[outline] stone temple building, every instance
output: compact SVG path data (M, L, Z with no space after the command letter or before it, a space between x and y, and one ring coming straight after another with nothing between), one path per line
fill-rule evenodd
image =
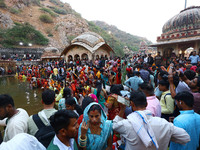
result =
M196 6L192 7L189 7L183 10L178 14L173 17L166 22L163 27L161 36L157 37L157 43L149 46L153 47L157 47L157 50L160 51L163 56L167 57L171 57L172 52L173 53L178 57L184 57L184 56L187 52L186 50L191 48L197 52L198 53L199 53L200 47L200 6Z
M70 45L65 48L61 54L62 55L64 55L67 62L70 60L85 59L89 60L89 61L93 60L92 61L96 60L96 58L106 57L109 58L112 52L113 54L114 52L111 47L107 44L101 36L93 32L86 32L78 36L72 40Z
M58 61L63 59L64 58L60 56L61 54L61 53L57 48L53 47L49 47L45 48L43 53L41 57L41 60L44 61Z

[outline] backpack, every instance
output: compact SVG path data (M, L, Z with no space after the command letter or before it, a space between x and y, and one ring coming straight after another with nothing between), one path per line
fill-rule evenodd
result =
M33 120L38 128L38 130L35 135L35 136L38 140L41 143L47 148L51 141L55 135L55 132L52 126L50 125L47 126L43 123L38 114L34 114L36 115L33 115Z
M3 139L2 134L0 129L0 146L3 141Z

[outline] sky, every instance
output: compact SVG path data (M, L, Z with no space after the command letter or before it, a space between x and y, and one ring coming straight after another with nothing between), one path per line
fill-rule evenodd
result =
M81 14L83 18L87 19L89 21L97 20L106 22L107 24L116 26L119 29L128 33L142 37L144 37L151 42L156 43L157 37L161 35L163 26L169 19L178 14L185 8L185 1L186 1L186 7L195 6L200 6L200 0L61 0L63 2L65 2L71 5L72 9Z

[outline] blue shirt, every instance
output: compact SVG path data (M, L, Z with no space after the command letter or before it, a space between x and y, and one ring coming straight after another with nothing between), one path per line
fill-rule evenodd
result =
M108 86L108 77L101 74L101 78L102 78L106 86L107 84Z
M199 145L200 127L200 115L194 112L194 110L188 110L184 111L180 111L180 115L178 116L174 119L174 125L178 127L183 128L190 136L191 141L186 144L187 145L182 145L177 143L171 142L170 145L170 150L195 150L197 149Z
M160 98L163 92L164 91L160 91L158 85L155 89L154 94L158 97Z
M191 60L192 65L194 63L198 63L198 60L199 56L197 55L193 56L192 54L189 58L189 60Z
M137 91L139 87L139 85L143 83L144 82L140 77L136 76L135 76L133 77L132 77L127 80L126 80L124 84L135 91Z

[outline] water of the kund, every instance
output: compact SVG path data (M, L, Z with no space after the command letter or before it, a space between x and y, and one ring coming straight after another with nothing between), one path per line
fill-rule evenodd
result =
M35 114L42 109L41 96L42 92L41 89L32 89L31 87L27 81L19 80L17 78L13 77L0 77L0 94L8 94L12 96L14 100L15 106L17 108L21 108L25 109L28 113L30 115Z

